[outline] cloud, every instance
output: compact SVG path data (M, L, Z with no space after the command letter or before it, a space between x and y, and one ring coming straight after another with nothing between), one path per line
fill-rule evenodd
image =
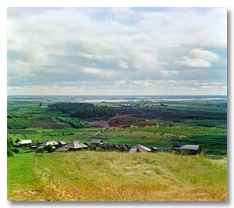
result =
M8 80L9 93L14 93L15 88L17 93L30 93L31 88L33 93L41 93L45 91L38 86L42 85L49 89L59 92L69 92L69 87L78 93L99 93L116 94L126 93L130 94L148 92L162 94L163 90L152 90L157 87L155 83L160 84L165 93L171 93L168 88L169 83L174 86L173 90L182 93L191 93L185 88L181 88L181 82L191 80L197 83L225 79L227 72L227 33L226 28L227 18L226 9L220 8L208 8L204 9L194 8L151 8L147 10L142 8L8 8L7 24ZM203 93L198 85L191 84L197 89L197 93ZM221 92L213 87L213 94ZM76 91L75 85L81 87ZM221 87L226 85L224 80ZM97 90L97 86L103 89ZM89 86L94 86L91 90Z
M190 51L190 53L194 56L198 58L204 59L204 60L212 62L217 62L219 57L218 56L218 55L213 52L210 51L197 48Z

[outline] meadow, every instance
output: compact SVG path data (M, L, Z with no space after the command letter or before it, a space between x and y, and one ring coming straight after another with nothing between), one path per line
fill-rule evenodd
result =
M20 154L8 158L8 200L13 201L114 201L223 201L227 200L227 159L213 160L203 156L189 156L175 155L168 153L139 153L133 154L112 152L78 151L80 152L58 153L44 153L43 156L37 156L33 153L24 154Z
M89 114L98 116L97 109L101 109L99 118L94 116L82 118L71 116L63 108L63 112L56 110L52 110L47 107L59 101L55 99L8 99L8 110L7 119L8 125L7 138L13 141L28 139L35 141L63 141L68 142L77 141L90 143L92 139L102 139L105 143L134 145L141 144L147 147L158 147L158 153L140 153L132 154L117 152L109 152L101 150L60 153L56 152L39 154L28 147L19 147L19 154L13 153L13 157L8 157L8 200L13 201L41 201L66 201L151 201L227 201L227 101L208 101L198 100L157 103L148 102L130 103L94 103L99 107ZM191 156L175 155L170 152L171 147L177 143L200 145L202 149L201 155ZM111 117L103 116L103 111L115 113Z

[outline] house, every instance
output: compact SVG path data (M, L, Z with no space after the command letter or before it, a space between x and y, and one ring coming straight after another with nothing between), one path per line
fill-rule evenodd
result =
M179 143L177 144L173 146L172 145L171 151L174 151L181 154L188 154L192 155L196 154L200 154L201 150L201 146L199 145L184 145L181 143Z
M103 140L99 139L92 139L91 144L92 145L101 146L103 144Z
M19 142L18 141L19 146L31 146L29 145L33 142L29 139L25 140L23 140Z
M201 146L199 145L185 145L181 147L180 147L178 151L180 152L178 153L185 154L189 154L191 155L200 154L201 150Z
M129 150L129 153L142 152L151 152L152 150L139 144L133 147Z
M67 144L58 149L57 151L62 152L71 151L75 151L85 149L89 148L88 147L88 146L82 143L79 143L79 141L74 141L74 142Z

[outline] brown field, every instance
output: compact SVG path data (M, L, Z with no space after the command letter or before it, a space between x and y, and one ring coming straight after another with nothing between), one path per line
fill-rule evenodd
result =
M155 124L154 123L150 121L140 121L142 122L138 122L132 125L139 127L151 126Z
M108 122L103 120L101 120L97 121L87 122L92 126L99 126L104 128L108 128L109 127L109 123Z

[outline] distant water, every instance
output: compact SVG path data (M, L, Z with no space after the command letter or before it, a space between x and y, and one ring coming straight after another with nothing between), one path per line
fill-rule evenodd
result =
M106 96L100 95L101 96L77 95L78 96L70 95L8 95L8 99L15 99L36 100L46 100L50 101L71 102L87 102L91 103L108 102L130 102L149 101L153 102L172 101L193 100L222 100L226 101L228 96L224 95L154 95L142 95L138 96L132 95L125 96L117 95L110 96L110 95Z

